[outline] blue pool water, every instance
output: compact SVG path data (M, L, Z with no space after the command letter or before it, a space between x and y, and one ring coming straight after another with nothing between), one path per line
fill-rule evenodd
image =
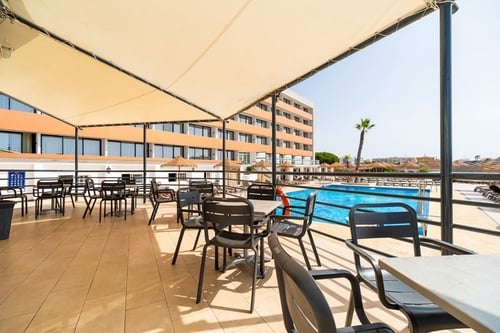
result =
M346 190L356 192L364 192L362 193L356 193L334 192L321 190L317 190L318 193L314 212L314 216L343 223L347 223L347 218L349 213L349 209L338 208L324 205L319 202L323 202L351 207L360 203L374 203L397 202L403 202L409 205L416 210L419 217L426 218L429 213L429 202L412 199L388 197L368 195L371 193L378 193L411 196L417 197L420 191L416 188L396 188L368 186L344 185L327 185L322 188L329 189ZM299 200L293 198L303 199L305 200L312 190L301 190L288 193L291 198L291 205L304 206L304 201ZM421 190L420 196L430 197L430 190Z

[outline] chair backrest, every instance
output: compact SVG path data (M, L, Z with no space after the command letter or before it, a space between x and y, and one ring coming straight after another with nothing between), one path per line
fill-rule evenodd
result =
M208 232L209 229L213 229L217 232L226 227L241 226L244 234L247 234L253 246L254 242L254 216L254 210L251 202L244 198L224 198L208 197L203 202L202 206L206 241L210 240ZM231 228L232 232L239 232L237 228Z
M178 190L176 197L177 197L177 214L182 224L185 220L185 214L193 216L193 214L197 217L202 215L201 206L200 194L197 190L193 190L189 188L182 188Z
M421 256L421 251L418 230L418 223L415 210L407 204L398 202L392 203L359 204L352 207L349 214L349 219L352 241L354 244L359 245L361 239L386 238L398 239L402 238L412 239L413 251L415 256ZM360 260L356 256L355 259Z
M274 185L265 183L253 183L247 187L247 199L270 200L274 201L276 197L276 189Z
M60 179L52 178L48 178L46 179L41 179L37 181L37 192L38 196L60 196L64 194L64 184L62 180Z
M282 247L278 240L277 234L273 232L269 237L269 244L274 260L284 323L288 332L313 333L336 332L336 327L335 322L329 306L321 290L307 270L292 258Z
M58 178L62 180L65 185L73 185L73 175L59 175Z
M116 200L125 198L126 192L126 186L125 182L121 181L105 180L103 180L101 184L101 196L103 199L110 200Z
M85 180L85 192L90 196L97 195L98 193L97 189L96 189L94 180L92 178L88 177L86 177Z
M314 209L316 201L317 193L318 192L314 191L309 194L307 199L306 202L304 213L304 215L308 218L309 224L312 222L312 218L314 213Z
M198 191L202 198L204 198L208 196L213 196L214 194L214 185L212 182L206 181L191 181L189 185L190 188Z

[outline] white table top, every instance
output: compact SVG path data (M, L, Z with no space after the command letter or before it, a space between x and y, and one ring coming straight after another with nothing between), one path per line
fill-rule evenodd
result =
M266 215L267 215L271 213L277 208L281 207L282 206L282 202L281 201L263 200L253 199L248 200L253 204L254 208L254 212L262 213Z
M500 332L500 254L491 254L487 255L469 255L433 256L402 258L388 258L380 259L379 266L392 274L470 327L479 332Z

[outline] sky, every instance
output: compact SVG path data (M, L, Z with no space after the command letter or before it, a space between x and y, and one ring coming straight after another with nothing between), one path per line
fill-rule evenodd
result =
M360 132L354 127L364 118L369 118L375 126L366 133L362 154L363 159L382 157L440 157L439 42L439 11L404 28L311 77L291 89L314 104L314 146L316 152L328 151L342 157L346 155L356 158ZM500 6L500 0L457 0L459 9L452 17L452 160L496 157L500 156L499 132L500 118Z

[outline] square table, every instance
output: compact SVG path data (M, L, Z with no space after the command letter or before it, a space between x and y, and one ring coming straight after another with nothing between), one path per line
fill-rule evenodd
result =
M401 258L384 258L379 261L380 267L393 275L470 327L479 332L500 332L500 254L480 254L476 255L464 255L432 256Z

